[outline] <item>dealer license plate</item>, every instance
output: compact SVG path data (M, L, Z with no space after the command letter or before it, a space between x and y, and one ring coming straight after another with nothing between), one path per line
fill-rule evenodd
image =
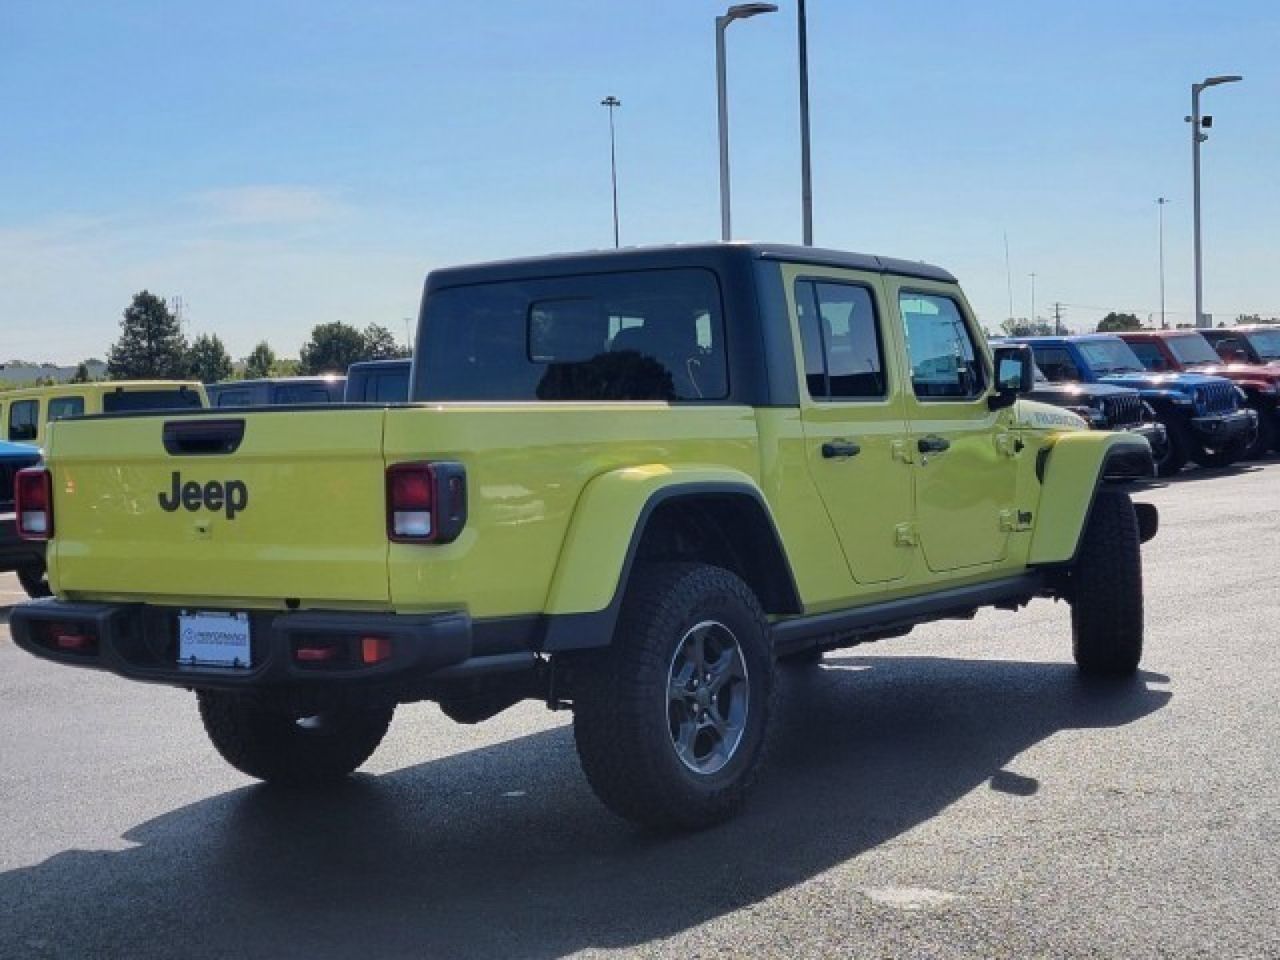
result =
M184 612L179 615L179 662L186 664L246 668L251 667L250 627L248 614L235 612Z

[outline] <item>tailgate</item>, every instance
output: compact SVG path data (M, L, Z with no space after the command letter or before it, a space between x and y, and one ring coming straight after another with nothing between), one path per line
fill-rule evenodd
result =
M285 601L387 604L388 594L381 409L300 409L277 412L107 418L65 421L52 425L48 460L54 476L54 529L52 567L58 591L86 599L140 599L154 602L208 600L214 605L279 605Z

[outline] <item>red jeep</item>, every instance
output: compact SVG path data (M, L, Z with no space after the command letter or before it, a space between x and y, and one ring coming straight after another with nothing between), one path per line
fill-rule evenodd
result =
M1245 392L1247 405L1258 412L1258 433L1245 455L1252 457L1263 456L1280 442L1280 407L1276 401L1280 390L1280 366L1251 363L1225 363L1207 338L1195 330L1141 330L1120 332L1119 336L1126 341L1148 370L1159 372L1191 371L1228 378Z

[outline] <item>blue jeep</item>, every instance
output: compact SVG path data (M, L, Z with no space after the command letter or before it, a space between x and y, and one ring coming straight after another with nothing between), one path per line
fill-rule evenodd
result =
M1056 383L1099 383L1138 389L1143 400L1153 408L1159 421L1165 426L1167 441L1162 457L1157 452L1157 470L1162 477L1176 473L1190 459L1202 466L1225 466L1241 458L1257 433L1257 412L1244 407L1240 390L1226 378L1192 373L1154 373L1147 370L1128 344L1118 337L1103 333L1082 336L1012 338L1031 345L1037 364L1049 381Z
M21 540L17 534L14 510L14 478L18 470L38 464L42 455L40 449L28 444L0 442L0 572L16 571L24 588L32 597L49 595L45 571L43 543Z

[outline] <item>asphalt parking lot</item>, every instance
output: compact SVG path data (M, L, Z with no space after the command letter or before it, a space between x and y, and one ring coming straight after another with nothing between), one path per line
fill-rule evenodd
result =
M1144 496L1162 509L1162 534L1147 547L1148 651L1137 683L1085 686L1071 666L1066 606L1041 601L1019 614L992 611L970 622L931 625L905 638L829 656L823 669L787 671L781 724L769 772L744 818L702 835L655 839L612 817L594 800L577 767L566 716L525 705L479 727L455 727L430 704L401 708L389 739L352 783L328 796L281 792L258 786L223 765L203 737L190 696L42 663L17 651L0 628L0 957L552 957L613 952L650 956L1065 957L1280 957L1280 682L1276 638L1280 593L1280 462L1214 475L1196 470ZM20 599L15 579L2 575L0 606Z

